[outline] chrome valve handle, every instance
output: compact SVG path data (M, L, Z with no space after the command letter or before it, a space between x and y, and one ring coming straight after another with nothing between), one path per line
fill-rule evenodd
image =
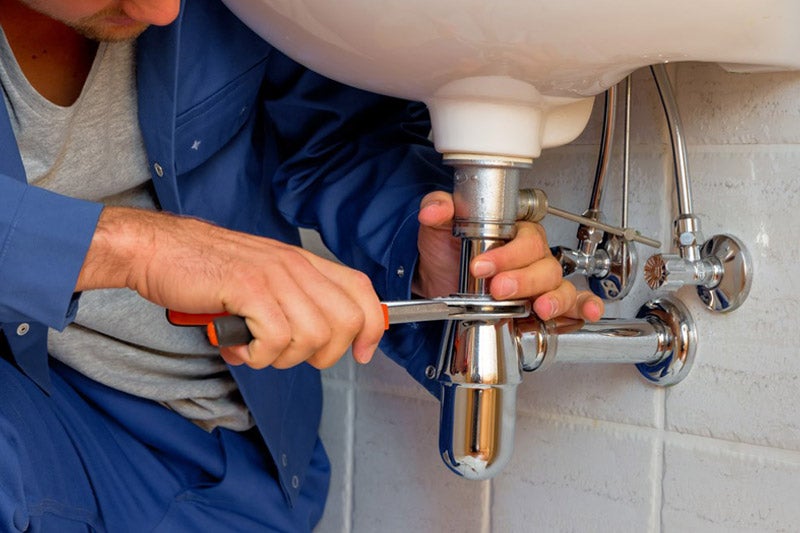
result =
M662 247L660 241L641 235L638 230L631 228L623 228L603 223L598 220L589 217L576 214L549 205L546 194L538 189L521 189L519 193L519 211L518 220L527 220L533 222L538 222L543 219L546 214L550 214L593 228L622 237L627 240L641 243L651 247L658 248Z
M738 308L748 296L752 280L752 262L746 249L738 238L728 235L716 235L704 243L699 252L699 259L692 260L676 255L657 254L650 257L644 267L645 279L652 290L674 291L685 285L695 285L699 297L709 310L720 312L729 312Z

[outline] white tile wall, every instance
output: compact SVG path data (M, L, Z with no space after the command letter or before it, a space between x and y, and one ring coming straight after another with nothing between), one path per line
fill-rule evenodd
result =
M695 367L684 382L668 390L653 388L640 380L634 368L603 365L562 365L526 376L520 387L515 455L506 470L490 482L470 482L450 475L437 456L438 404L392 363L382 359L362 368L346 360L324 374L327 397L322 431L334 464L330 503L318 532L392 533L397 532L757 532L800 531L800 320L796 317L800 295L800 249L797 245L800 207L800 73L744 75L727 73L715 65L688 64L669 67L686 133L696 213L700 216L706 237L722 232L737 235L752 253L755 275L750 297L742 308L725 317L706 312L690 287L678 292L697 322L699 345ZM634 73L630 224L671 246L669 233L674 211L671 159L662 112L648 69ZM599 104L585 133L571 145L544 152L528 185L545 188L553 205L578 212L587 207L601 121ZM652 294L641 280L622 304L609 305L608 316L631 316ZM609 221L619 216L619 152L615 153L603 208ZM552 243L574 246L575 224L549 219L545 223ZM642 263L652 251L639 247Z
M728 533L795 532L800 524L800 508L797 504L800 487L800 461L797 453L783 453L774 449L744 446L718 440L678 437L670 440L665 448L663 487L662 532L711 532Z
M655 448L657 444L650 432L615 424L596 425L591 420L566 417L544 418L522 414L517 421L516 453L504 473L493 482L492 531L505 532L560 531L604 532L647 531L653 517L650 495L658 469Z

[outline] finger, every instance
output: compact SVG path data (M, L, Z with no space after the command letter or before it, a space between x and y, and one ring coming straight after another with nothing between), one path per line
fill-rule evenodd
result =
M588 291L579 291L574 305L564 313L564 316L584 320L588 322L595 322L603 317L604 309L604 303L601 298Z
M223 358L231 357L234 362L238 360L253 368L260 369L273 364L275 360L285 349L292 340L291 325L280 302L268 291L252 291L252 297L243 305L226 305L226 310L232 314L244 316L253 338L247 345L229 347L230 350L221 351ZM287 283L286 290L291 294L297 294L296 288Z
M337 283L330 290L336 290L337 299L331 298L320 299L319 304L334 325L332 338L328 347L313 357L310 363L319 368L326 368L336 362L352 344L354 359L360 363L366 363L370 361L384 332L384 319L380 302L369 278L364 274L341 265L327 263L326 274ZM309 259L313 263L319 259L315 256Z
M340 290L316 269L312 268L301 272L303 283L300 294L290 297L281 293L276 296L289 325L290 338L283 350L279 352L272 363L273 367L282 369L294 366L308 360L316 354L328 347L334 337L336 325L335 319L327 312L322 302L328 302L341 307L346 307L346 298L342 297Z
M420 202L420 210L418 215L418 219L421 225L436 228L444 228L449 229L454 215L454 207L451 194L441 191L435 191L426 195Z
M242 345L238 346L220 347L220 355L227 364L234 366L239 366L246 363L249 359L248 349L247 345Z
M451 194L439 191L428 194L423 198L419 215L420 227L417 241L419 257L412 279L412 292L427 297L445 296L458 291L459 269L452 266L460 263L461 239L454 237L452 230L452 219L455 212Z
M524 222L517 224L517 231L514 239L502 245L491 249L475 257L470 265L471 273L478 278L492 277L495 273L522 268L541 259L551 256L544 230L540 224Z
M326 324L318 308L305 290L302 282L308 282L314 289L317 285L315 277L322 277L308 262L301 253L291 250L285 250L283 260L270 263L268 268L255 275L246 272L236 285L239 289L231 300L225 302L225 308L229 313L245 317L253 339L246 347L247 355L243 362L254 368L263 368L270 365L282 368L296 364L311 354L304 351L311 344L324 344ZM238 349L235 356L241 359L246 354Z
M535 299L533 305L533 309L537 316L544 320L548 320L564 314L568 310L572 309L575 304L577 296L577 291L572 283L565 281L555 289L545 293Z
M523 268L499 273L491 279L489 286L491 295L497 300L534 297L557 288L563 283L561 266L555 258L549 256ZM566 310L569 307L561 307Z

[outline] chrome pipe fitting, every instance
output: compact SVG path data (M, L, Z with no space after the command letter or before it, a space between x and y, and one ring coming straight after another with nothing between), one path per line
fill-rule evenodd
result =
M674 224L675 242L679 255L657 254L648 259L644 267L645 279L651 289L674 291L686 285L695 286L699 297L708 309L717 312L729 312L738 308L747 299L752 281L752 269L750 256L742 242L730 235L716 235L704 243L699 220L692 212L692 198L685 144L680 117L669 80L664 65L653 65L651 69L662 103L669 128L673 154L673 162L678 200L678 216Z
M752 261L747 250L738 238L725 234L713 236L701 246L698 261L691 261L677 255L657 254L650 257L644 266L644 277L651 289L658 290L674 291L685 285L695 285L698 296L708 309L717 312L729 312L738 308L747 299L752 281Z
M713 257L706 260L689 261L677 255L661 254L656 254L647 259L644 269L645 279L649 287L654 290L675 291L686 285L698 286L712 289L718 285L724 272L720 263Z
M446 163L455 168L453 198L455 210L453 232L455 236L465 238L509 240L515 236L515 226L519 209L518 202L519 185L522 174L530 170L531 164L497 159L446 159Z
M693 320L687 309L679 301L666 298L661 298L649 302L640 309L636 319L607 318L591 324L582 325L573 320L558 319L553 321L543 322L535 318L517 320L517 336L523 358L522 368L529 372L543 369L556 362L573 363L618 363L635 364L641 373L648 381L664 386L676 384L686 376L692 367L697 343L696 331Z
M530 316L529 306L520 314L506 306L517 302L496 302L489 297L487 283L471 276L468 266L473 257L513 238L518 217L527 213L552 212L543 193L533 192L519 200L520 176L530 165L517 161L487 160L458 157L446 159L455 169L454 192L455 214L453 233L462 240L459 294L454 297L469 300L471 309L479 310L478 314L448 321L436 375L441 386L439 447L442 459L453 472L469 479L487 479L498 473L512 456L515 428L517 387L522 382L522 371L539 369L558 357L570 361L583 360L617 362L634 362L644 365L672 369L667 360L675 359L676 345L689 355L693 354L694 343L680 342L676 327L683 331L694 331L689 319L680 319L681 326L667 325L660 319L649 314L641 320L612 324L607 321L580 329L581 322L560 322L544 323ZM679 370L681 378L690 367L691 357L684 357L686 370ZM614 233L628 231L609 227ZM587 218L587 224L600 224ZM666 302L662 307L675 308Z
M491 478L503 468L512 455L516 413L516 389L521 381L520 353L514 334L513 320L509 319L500 320L451 322L450 339L439 374L439 381L442 385L440 431L440 453L446 465L461 476L475 480Z
M578 245L575 250L564 247L553 248L553 254L562 266L562 272L565 277L576 274L586 276L591 291L609 302L623 299L631 290L636 273L637 257L632 240L639 240L649 245L661 244L649 239L643 241L633 232L615 233L606 231L602 228L600 205L605 186L605 180L611 155L617 110L617 86L613 86L605 93L605 106L601 140L589 208L582 216L593 223L581 222L577 231ZM627 192L629 136L630 84L628 79L626 95L626 114L624 146L623 195L622 226L627 227Z
M561 265L564 278L574 274L584 275L588 277L604 277L609 273L610 267L610 262L609 257L605 250L601 248L596 250L590 254L582 251L560 246L551 249L552 254Z
M449 322L438 377L442 387L439 447L442 460L453 472L472 480L488 479L500 472L512 456L516 413L516 390L522 379L522 372L540 371L557 362L578 363L617 363L634 364L647 381L662 386L677 384L691 371L697 344L694 322L685 307L678 301L662 298L650 302L641 308L636 319L602 319L597 323L585 324L581 321L562 318L545 322L535 317L493 320L462 320Z
M678 201L678 209L679 215L689 215L693 213L691 184L689 178L686 150L682 124L666 68L663 64L657 64L650 67L662 104L669 129L673 154L674 168Z
M520 355L514 335L513 320L484 314L481 318L449 321L439 361L437 377L441 385L440 453L446 465L454 472L469 479L486 479L498 473L510 459L513 448L517 387L521 381ZM485 159L458 156L446 158L446 162L455 168L454 193L455 212L453 234L462 239L459 297L474 299L486 298L488 308L492 303L485 280L479 280L472 276L468 267L472 257L514 238L518 217L523 208L518 198L521 174L529 170L531 164L515 160Z

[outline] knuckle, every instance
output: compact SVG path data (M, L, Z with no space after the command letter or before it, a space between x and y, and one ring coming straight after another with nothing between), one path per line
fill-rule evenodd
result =
M353 283L356 289L360 291L368 291L372 293L373 289L372 283L369 277L364 273L360 271L353 270Z
M566 302L570 304L570 306L576 302L578 297L578 292L574 284L568 281L562 282L561 291Z
M247 366L255 370L261 370L271 366L275 366L274 361L262 360L255 360L251 359L247 364Z
M287 349L293 342L293 337L290 331L288 330L280 330L273 333L269 336L269 338L262 341L266 346L266 348L269 352L277 354L281 353Z
M364 326L366 319L364 312L358 306L353 306L353 308L341 316L341 327L349 333L355 333L361 330Z
M558 261L554 257L550 256L543 260L544 269L544 274L551 283L558 284L563 278L563 271L562 267Z
M308 333L304 337L306 350L308 351L315 352L319 350L330 343L333 337L333 331L329 328L315 328Z
M528 223L518 229L518 234L522 239L528 255L536 260L544 258L550 255L550 250L548 246L544 231L539 224L532 223Z
M309 364L315 368L319 370L324 370L332 367L339 361L340 357L331 355L320 355L312 358L308 360Z

